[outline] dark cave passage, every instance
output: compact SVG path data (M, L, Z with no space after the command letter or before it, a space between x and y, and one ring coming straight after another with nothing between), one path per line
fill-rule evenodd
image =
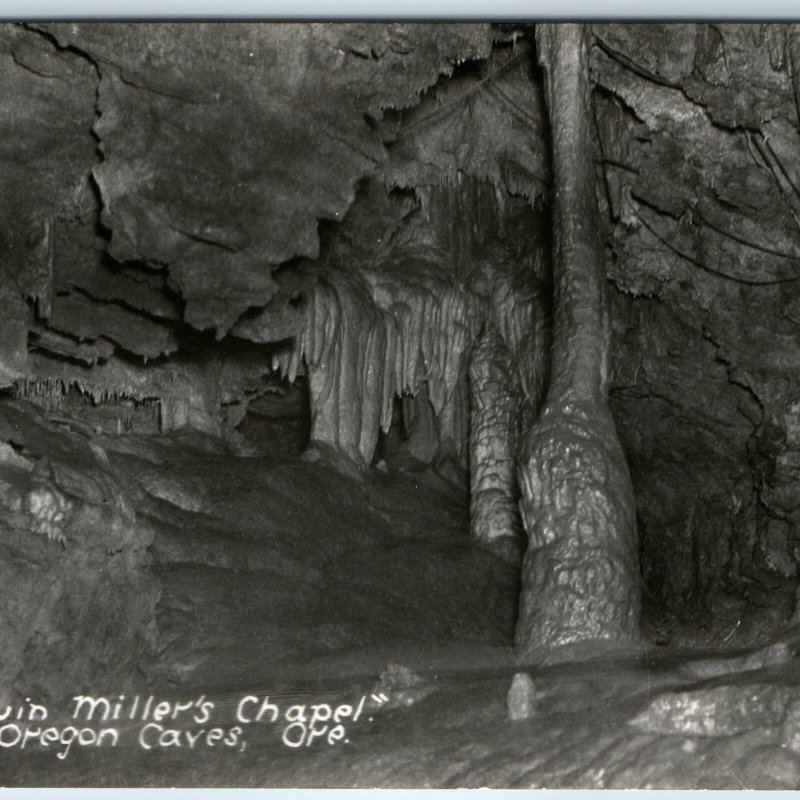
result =
M235 427L236 433L241 436L244 448L255 454L274 454L286 458L299 455L307 448L310 438L311 424L308 386L304 376L300 376L293 383L276 379L270 382L264 392L250 400L240 421Z

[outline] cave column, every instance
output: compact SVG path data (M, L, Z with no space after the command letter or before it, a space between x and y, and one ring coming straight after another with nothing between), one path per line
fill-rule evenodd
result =
M555 648L582 643L630 641L637 636L639 605L638 559L633 494L627 466L608 406L608 373L610 334L603 249L599 226L590 126L589 37L587 27L577 24L537 25L538 54L544 67L553 146L553 335L551 379L543 410L523 442L518 472L523 522L529 540L523 566L521 599L516 641L520 657L535 660L552 657Z

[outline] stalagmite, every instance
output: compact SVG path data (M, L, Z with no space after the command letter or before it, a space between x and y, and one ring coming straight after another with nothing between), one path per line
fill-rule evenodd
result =
M538 410L548 371L546 359L549 342L549 321L540 278L529 264L516 264L502 248L490 248L486 252L484 265L473 282L473 290L486 299L486 323L472 351L470 366L470 527L473 540L506 560L519 563L524 551L517 481L517 455L520 433Z
M637 636L639 592L634 500L627 466L608 407L609 325L602 243L599 235L589 123L591 117L588 66L588 33L583 25L541 25L537 29L538 54L546 70L546 90L552 129L554 182L553 190L554 290L552 374L544 409L525 439L519 471L522 517L529 541L523 567L521 602L515 642L523 661L557 656L551 650L561 645L596 642L625 642Z
M490 319L474 349L470 369L471 392L470 469L471 492L470 501L470 522L472 538L506 559L514 561L520 557L519 514L516 505L516 452L518 415L520 402L520 389L511 354L499 334L494 324Z

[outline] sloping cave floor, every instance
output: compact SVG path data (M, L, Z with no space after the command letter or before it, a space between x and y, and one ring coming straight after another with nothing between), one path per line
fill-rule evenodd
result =
M800 697L800 631L794 628L747 648L733 639L721 647L655 646L565 664L523 667L534 683L533 711L528 719L510 721L505 702L517 666L510 648L518 581L513 568L470 545L467 536L467 496L451 472L407 464L358 476L322 453L314 460L283 452L241 458L223 441L186 431L165 437L93 434L62 418L58 425L104 449L112 470L130 490L138 522L152 531L151 566L161 589L156 610L156 646L139 664L132 690L174 702L202 697L215 703L209 723L175 723L174 727L195 732L216 725L230 735L239 701L250 695L249 714L267 697L283 713L293 705L349 705L341 739L328 743L325 734L296 748L283 742L287 721L242 724L234 747L204 744L143 748L138 739L143 722L119 722L117 747L73 746L63 760L54 747L5 748L0 754L1 786L114 786L622 788L800 788L800 715L792 703ZM49 725L71 724L54 699ZM96 691L113 695L99 671Z

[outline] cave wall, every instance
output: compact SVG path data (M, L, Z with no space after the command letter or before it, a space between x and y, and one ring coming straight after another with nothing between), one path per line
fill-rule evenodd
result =
M108 687L129 688L140 676L135 666L157 650L156 607L162 590L151 570L154 529L134 511L137 487L111 467L107 451L84 434L57 423L28 403L5 399L0 416L0 569L3 589L0 622L5 651L0 666L0 697L4 704L25 696L53 697L73 691L96 691L98 674Z
M434 407L435 450L449 435L464 458L466 362L487 313L486 293L475 279L488 253L516 276L542 276L547 257L549 149L543 93L529 27L446 24L60 24L0 25L3 191L0 195L0 295L2 299L0 381L5 388L20 380L58 404L73 386L93 399L117 396L132 404L159 402L167 429L186 422L214 433L231 433L277 373L306 376L317 387L317 431L321 439L353 446L365 463L391 418L395 395L425 393ZM634 482L644 580L654 599L681 613L696 613L730 590L753 604L791 603L800 541L800 367L798 360L800 224L797 25L643 25L593 25L592 71L597 173L613 313L611 406ZM327 412L358 394L359 418L343 433ZM536 352L517 356L524 386L537 383ZM342 389L343 345L361 351L349 367L353 388ZM372 361L386 362L381 377L365 368ZM398 330L416 352L397 350Z
M800 384L798 346L798 174L797 33L794 25L727 25L595 26L598 44L594 51L595 111L603 161L601 198L609 210L608 275L614 286L615 351L612 408L629 457L637 497L645 579L657 596L676 610L704 610L726 590L743 590L751 603L764 606L777 599L789 609L796 572L800 475L797 471L796 407Z

